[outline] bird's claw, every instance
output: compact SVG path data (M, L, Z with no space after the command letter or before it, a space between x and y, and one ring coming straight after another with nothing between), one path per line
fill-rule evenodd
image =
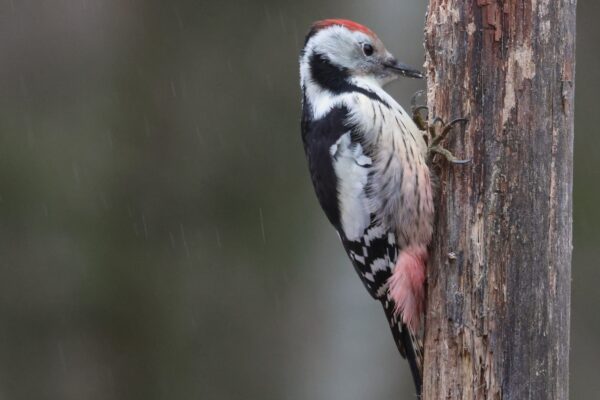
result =
M429 134L428 141L428 161L430 164L437 153L451 163L456 164L465 164L470 162L470 159L460 159L453 155L450 151L446 149L440 144L455 125L462 123L466 124L469 120L466 118L457 118L446 124L440 117L435 117L427 130Z
M437 153L442 156L451 163L459 165L468 163L472 160L468 159L459 159L446 149L438 145L439 146L429 147L428 150L428 158L431 162L433 158Z
M465 164L470 162L470 159L460 159L453 155L450 151L446 149L440 144L446 137L455 125L462 123L464 124L468 123L468 118L456 118L446 124L442 118L436 116L428 125L427 121L428 117L428 107L424 105L417 105L417 99L426 93L422 90L418 90L411 98L411 110L414 121L418 128L426 132L424 136L425 140L428 144L428 148L427 159L428 163L432 162L435 155L439 155L443 157L452 164ZM423 117L422 111L427 111Z
M468 123L468 118L457 118L446 124L444 122L441 118L437 117L433 121L430 127L429 132L432 139L429 147L438 145L447 135L457 123ZM441 124L441 133L438 134L436 131L437 124Z

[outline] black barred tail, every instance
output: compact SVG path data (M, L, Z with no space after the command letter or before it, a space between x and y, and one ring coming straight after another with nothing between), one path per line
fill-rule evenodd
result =
M422 388L423 354L423 347L415 332L411 332L410 328L400 321L394 312L395 306L392 300L383 300L382 302L393 336L395 342L402 356L408 361L418 397L420 398Z

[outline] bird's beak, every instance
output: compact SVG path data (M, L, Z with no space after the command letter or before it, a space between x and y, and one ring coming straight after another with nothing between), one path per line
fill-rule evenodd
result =
M385 68L393 71L397 74L401 76L414 78L421 79L424 77L423 73L415 68L409 66L399 62L394 59L389 59L383 63Z

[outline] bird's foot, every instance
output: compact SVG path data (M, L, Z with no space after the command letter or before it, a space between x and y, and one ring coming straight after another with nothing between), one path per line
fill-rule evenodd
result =
M460 159L453 155L450 151L443 147L441 143L456 124L466 124L469 120L465 118L457 118L446 124L441 118L437 117L433 121L429 126L427 131L429 136L426 140L428 144L427 162L432 162L436 154L438 154L443 157L448 161L454 164L465 164L471 161L468 159Z
M440 155L453 164L464 164L471 161L468 159L460 159L455 156L448 150L441 145L441 143L454 126L461 123L466 124L469 120L465 118L458 118L453 120L447 124L439 117L434 118L431 124L427 124L428 116L428 107L426 106L417 104L417 99L423 95L425 91L421 90L413 95L411 99L411 110L414 121L418 128L426 132L424 138L428 146L427 160L430 164L436 155Z

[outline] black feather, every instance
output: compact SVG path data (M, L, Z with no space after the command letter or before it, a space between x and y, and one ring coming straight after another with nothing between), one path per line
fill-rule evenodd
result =
M382 300L382 304L392 332L393 337L399 351L408 361L415 386L418 398L420 398L422 391L422 377L423 355L423 346L410 331L408 327L397 319L394 311L395 305L391 300Z
M314 52L310 57L309 61L312 79L321 87L335 94L347 93L351 92L360 93L378 102L385 107L390 108L389 104L374 92L360 87L350 83L350 75L347 69L333 64L328 58L318 52Z
M344 107L333 108L325 117L312 121L308 106L305 99L302 121L302 135L305 151L308 161L310 174L318 200L327 217L333 226L340 231L340 214L338 202L337 181L333 165L330 149L343 134L347 133L350 129L346 124L348 110Z

